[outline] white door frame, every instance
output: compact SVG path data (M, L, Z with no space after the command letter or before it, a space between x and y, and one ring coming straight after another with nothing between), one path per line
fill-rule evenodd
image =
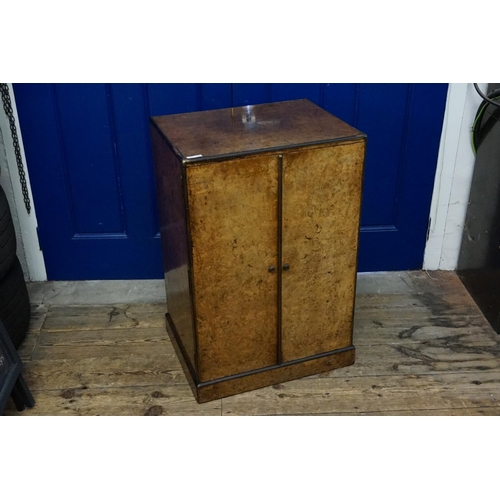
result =
M454 83L449 85L442 133L440 145L430 212L428 238L425 250L423 268L429 270L455 270L457 266L475 162L475 158L471 144L471 131L476 112L482 100L471 83ZM478 84L483 92L487 91L488 83Z
M11 134L10 124L3 107L3 102L0 103L0 130L5 151L5 157L1 167L7 167L0 172L1 184L7 196L12 214L16 231L18 244L17 253L24 270L25 278L30 281L47 281L47 276L43 254L40 249L37 231L37 222L35 206L33 199L22 138L19 126L19 122L12 84L9 84L9 89L13 112L17 127L17 132L25 174L28 191L31 202L31 213L28 214L24 204L24 200L17 165L14 146Z

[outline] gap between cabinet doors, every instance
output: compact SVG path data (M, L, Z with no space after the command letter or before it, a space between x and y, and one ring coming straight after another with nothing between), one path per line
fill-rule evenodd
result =
M203 355L198 357L200 380L204 381L222 378L240 372L245 372L272 366L342 348L352 345L352 316L355 281L356 255L359 227L360 195L364 146L364 140L309 147L271 153L257 156L252 155L238 158L238 160L253 160L256 164L260 159L269 165L270 158L276 166L274 181L269 177L274 187L269 191L276 193L264 203L275 203L276 221L274 243L266 236L266 240L271 246L271 250L264 253L270 257L276 251L275 258L259 263L255 260L251 263L256 265L266 273L276 266L273 271L276 278L275 312L269 311L269 321L274 323L274 341L270 337L269 326L258 326L262 317L257 318L256 329L263 327L268 332L263 336L258 332L251 330L252 319L243 324L234 312L229 317L237 320L225 330L217 330L221 333L215 340L216 345L212 345L210 340L213 336L208 334L202 323L206 310L199 314L207 295L206 290L200 290L199 283L205 287L207 281L217 281L217 275L203 274L196 283L196 273L202 266L193 264L194 272L193 287L196 321L197 351L203 351ZM337 238L336 227L332 226L335 238L333 251L342 263L342 275L348 276L343 281L344 291L341 297L347 305L339 310L340 321L337 317L330 326L331 317L336 316L337 305L333 308L336 314L328 313L327 308L332 309L332 304L327 305L330 298L330 288L323 283L323 290L328 289L328 296L318 298L302 294L307 299L300 311L300 322L295 316L299 310L296 299L293 306L295 312L287 308L288 324L297 323L284 339L284 304L283 283L284 273L291 272L290 278L297 276L305 280L304 287L314 288L314 277L309 276L304 268L304 262L297 261L298 256L294 255L293 242L287 242L288 253L284 256L284 222L287 217L289 221L297 215L294 200L285 202L287 195L285 186L287 166L292 157L296 163L293 171L295 176L300 171L296 185L305 182L305 200L310 195L320 200L326 189L336 192L333 202L334 211L329 207L320 208L323 214L328 213L327 217L344 217L343 223L348 229L339 233L342 237ZM310 329L303 326L312 316L313 324L318 311L324 317L322 325L326 325L327 330L317 332L316 324ZM204 182L204 187L214 188L211 182L220 183L224 176L213 181L207 173L198 177L195 183ZM195 235L195 240L199 243L210 240L210 238L196 240L196 231L192 230L198 215L195 211L190 200L190 213L191 233ZM217 164L219 168L234 176L232 168L227 170L226 162L210 162L212 168ZM353 247L347 260L341 255L346 254L340 247L346 242ZM230 360L226 370L209 368L209 365L221 367L229 359L228 351L234 353L234 359ZM288 279L288 295L300 285ZM203 163L188 165L188 170L194 169L200 172L204 167ZM236 181L241 197L246 191L246 184ZM322 240L328 235L324 234L318 240L321 251L325 252L326 247ZM200 248L195 249L191 240L191 248L195 262ZM302 219L311 222L299 209L299 226ZM215 321L217 302L211 301L215 308L211 320ZM247 348L247 356L241 356L237 350ZM235 269L235 275L230 277L236 283L232 286L237 286L236 275L241 271ZM318 299L325 300L324 308L318 308ZM263 347L266 342L274 345L271 358L271 346ZM248 304L241 298L240 304L245 308ZM297 198L303 206L304 195ZM348 147L353 147L357 152L351 154ZM242 315L251 318L247 311L242 311ZM258 225L254 222L254 229L258 235ZM289 214L284 213L284 206L288 206ZM297 234L297 226L289 234ZM188 198L195 198L194 194L188 193ZM327 259L332 259L328 248ZM259 180L260 189L266 189ZM327 243L331 243L332 237L328 236ZM240 335L246 335L250 338L242 339ZM337 299L332 293L332 303ZM299 186L293 192L296 197ZM253 202L247 202L250 210ZM284 357L284 347L288 353ZM300 339L299 335L304 335L304 339ZM254 271L260 276L261 271ZM321 338L314 338L318 333ZM236 222L243 227L240 220ZM345 207L351 207L346 212ZM307 176L314 176L310 180ZM345 203L340 201L346 198ZM210 167L206 162L205 166Z

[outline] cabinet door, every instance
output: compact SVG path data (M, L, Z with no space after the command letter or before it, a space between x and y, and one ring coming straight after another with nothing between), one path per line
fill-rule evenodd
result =
M352 324L355 287L360 205L365 142L358 141L285 154L283 158L283 234L282 259L283 263L282 284L282 360L288 361L352 345Z
M269 272L269 266L277 267L277 206L278 160L276 155L188 166L187 171L190 227L193 253L193 273L196 323L198 344L198 366L201 382L277 364L277 271Z

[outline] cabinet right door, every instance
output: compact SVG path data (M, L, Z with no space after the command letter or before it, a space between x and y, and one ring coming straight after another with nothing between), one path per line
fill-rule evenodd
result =
M282 359L288 361L342 348L352 345L352 327L356 274L357 253L365 141L342 143L288 153L283 156L282 255L283 268L282 279L282 317L281 321Z

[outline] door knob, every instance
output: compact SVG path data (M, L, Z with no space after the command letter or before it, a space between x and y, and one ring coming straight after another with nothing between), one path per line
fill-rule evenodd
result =
M275 266L269 266L268 271L271 273L275 272L276 269Z
M289 270L290 267L289 264L285 263L284 265L283 263L283 270Z

